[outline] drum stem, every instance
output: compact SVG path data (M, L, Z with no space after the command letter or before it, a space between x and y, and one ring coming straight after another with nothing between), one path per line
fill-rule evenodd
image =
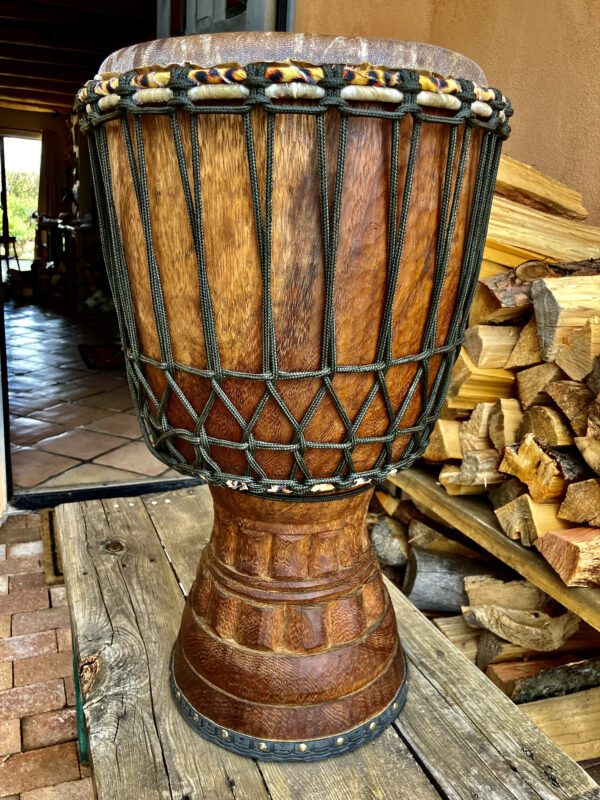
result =
M371 492L310 506L255 498L228 490L212 488L216 516L211 541L205 550L184 613L172 665L172 687L181 710L200 733L226 747L253 757L312 760L355 748L382 732L400 711L406 691L404 659L398 638L394 613L366 532L365 516Z

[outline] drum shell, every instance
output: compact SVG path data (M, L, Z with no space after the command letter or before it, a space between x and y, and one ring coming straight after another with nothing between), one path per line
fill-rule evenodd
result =
M127 124L137 159L147 178L150 223L174 362L184 368L207 369L196 250L169 115L145 115L138 122L113 120L105 124L112 181L112 194L122 238L141 354L164 364L157 331L144 232L122 126ZM203 246L222 370L263 375L263 289L247 147L242 116L217 113L194 116L177 110L188 180L194 188L190 126L199 126ZM273 315L278 370L291 373L322 369L326 289L316 116L275 114L272 186L270 299ZM443 346L456 311L456 302L483 130L469 129L470 142L448 262L439 302L432 303L439 229L451 136L456 136L453 178L455 182L466 127L421 122L412 188L406 203L405 179L415 124L410 114L398 122L397 204L407 210L398 282L393 302L391 358L417 356L429 314L436 314L435 346ZM354 116L348 118L333 299L336 365L367 365L376 363L388 286L393 123L388 119ZM400 428L416 426L441 364L450 369L440 354L426 359L429 377L425 385L418 359L380 371L336 372L330 383L339 401L340 411L322 377L279 378L274 385L293 418L300 424L321 391L321 401L301 432L305 441L335 445L345 441L376 380L384 381L394 415L412 391ZM239 414L235 416L221 399L213 399L205 424L207 435L229 442L248 442L247 425L262 399L267 399L250 435L253 457L271 481L289 478L295 463L293 453L252 445L256 441L289 445L298 440L294 427L261 378L225 377L217 383ZM383 437L392 426L384 391L379 388L353 433L357 437ZM333 108L324 115L330 217L339 169L337 162L341 117ZM340 448L307 447L299 452L312 477L325 479L339 472L344 453ZM214 389L210 379L176 368L171 373L191 407L200 416ZM256 106L251 113L256 173L264 211L267 155L265 110ZM212 443L209 453L223 473L242 476L249 471L245 451ZM367 471L382 461L383 443L356 444L341 473ZM198 421L171 390L164 410L170 427L195 432ZM384 457L384 463L397 463L408 450L418 450L419 434L399 434ZM145 377L159 399L167 386L164 369L145 365ZM189 463L201 468L194 446L179 435L170 440ZM353 107L388 111L383 104L368 103ZM140 133L143 141L143 165L138 150Z

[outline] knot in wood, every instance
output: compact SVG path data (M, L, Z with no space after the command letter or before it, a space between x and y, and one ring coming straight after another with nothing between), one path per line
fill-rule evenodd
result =
M123 543L117 540L109 540L104 543L104 550L109 553L115 555L121 554L125 551L125 547Z

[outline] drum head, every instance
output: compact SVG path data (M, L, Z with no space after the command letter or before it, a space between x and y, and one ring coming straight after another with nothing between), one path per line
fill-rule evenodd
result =
M366 63L373 65L426 71L445 77L458 77L470 80L482 86L486 84L485 76L480 67L468 58L445 48L423 43L352 37L335 37L315 35L267 32L263 33L225 33L177 37L154 41L123 48L108 56L100 67L99 73L103 75L147 67L163 67L180 64L207 66L232 63L245 64L260 62L278 63L289 60L318 65L339 63L355 65Z

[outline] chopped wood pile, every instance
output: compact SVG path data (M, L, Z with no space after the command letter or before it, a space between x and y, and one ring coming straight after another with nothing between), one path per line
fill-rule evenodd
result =
M452 374L448 395L423 457L439 469L439 482L450 495L481 495L489 500L505 535L527 547L536 547L568 586L600 586L600 229L582 222L587 214L580 195L574 190L511 158L502 159L481 271L463 347ZM600 633L450 527L432 511L402 494L398 477L392 475L375 493L368 520L372 541L387 574L434 624L552 739L576 760L600 758Z
M506 535L528 547L535 546L568 586L600 586L600 229L580 221L587 215L577 192L527 166L506 157L502 163L481 271L463 347L452 374L447 400L423 456L428 463L442 464L438 480L450 495L487 495Z
M383 565L384 572L433 623L552 739L573 758L580 761L600 757L600 633L555 602L540 589L522 579L503 564L446 524L432 512L407 498L396 483L397 478L393 475L375 494L367 521L373 545ZM565 737L565 720L576 720L576 736Z

